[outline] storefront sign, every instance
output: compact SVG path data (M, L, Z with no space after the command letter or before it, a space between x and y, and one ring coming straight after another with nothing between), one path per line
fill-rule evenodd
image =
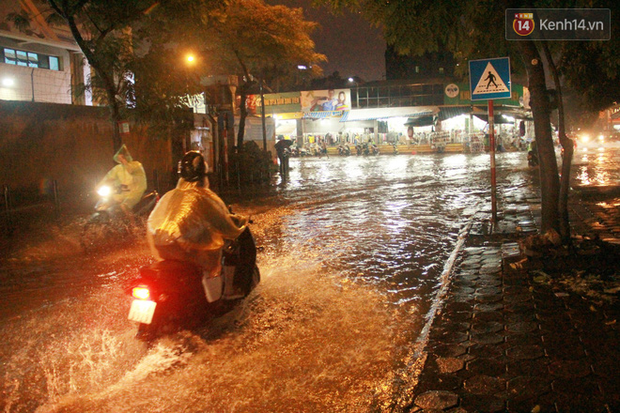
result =
M328 90L302 91L300 95L301 101L301 112L325 112L334 113L329 115L331 117L339 117L343 111L347 111L351 108L350 91L349 89L330 89Z
M451 83L446 86L444 91L445 91L446 96L448 96L450 98L455 98L457 97L459 93L459 88L457 84Z
M301 112L301 101L299 92L288 92L284 93L270 93L264 94L265 106L267 115L272 114L297 112ZM261 106L260 95L248 95L246 105L249 113L256 114L260 114L262 105Z

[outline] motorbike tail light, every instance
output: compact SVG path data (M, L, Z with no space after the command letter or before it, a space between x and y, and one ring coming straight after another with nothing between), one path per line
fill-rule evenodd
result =
M132 296L137 299L144 300L146 300L150 298L150 292L148 288L142 286L140 287L134 287L132 290Z

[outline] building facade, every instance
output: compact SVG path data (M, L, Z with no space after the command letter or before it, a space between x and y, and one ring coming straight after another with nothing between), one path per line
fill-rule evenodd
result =
M84 91L84 85L90 74L90 68L68 30L49 26L43 17L47 11L45 3L33 0L24 0L17 2L1 2L0 7L0 63L0 99L5 100L87 105L92 105L92 97ZM6 19L12 13L28 16L29 28L21 31Z

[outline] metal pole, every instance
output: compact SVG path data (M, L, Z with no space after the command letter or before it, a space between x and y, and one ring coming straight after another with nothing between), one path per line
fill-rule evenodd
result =
M266 127L265 122L265 104L264 100L263 83L263 77L261 76L259 80L259 87L261 102L261 119L262 123L263 145L263 151L267 151Z
M58 184L57 180L53 180L53 188L54 204L56 220L60 218L60 201L59 197Z
M156 190L158 194L161 193L160 189L160 185L158 171L159 170L155 169L153 171L153 186L154 190Z
M238 162L237 160L236 165L237 183L238 191L241 192L241 180L239 166L239 160Z
M32 102L35 102L35 98L34 81L34 69L35 71L34 67L31 72L31 79L32 97Z
M493 101L488 99L488 114L489 136L490 149L491 163L491 191L492 213L492 219L493 223L497 223L497 203L496 196L497 192L496 187L496 174L495 151L494 121L494 114Z
M11 213L10 191L8 185L4 185L3 189L3 193L5 205L6 228L8 233L11 233L13 229L13 225Z

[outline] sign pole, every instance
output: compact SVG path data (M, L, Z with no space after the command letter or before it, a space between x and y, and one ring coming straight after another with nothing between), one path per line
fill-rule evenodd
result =
M492 220L495 225L498 219L497 214L497 201L495 148L493 99L511 99L510 59L507 57L487 59L471 60L469 62L470 93L472 101L481 100L487 100L488 104L488 117L491 170L491 186Z
M495 151L494 119L494 113L493 100L488 100L488 115L489 135L490 153L491 175L491 192L492 214L492 219L493 223L497 224L497 203L496 174Z

